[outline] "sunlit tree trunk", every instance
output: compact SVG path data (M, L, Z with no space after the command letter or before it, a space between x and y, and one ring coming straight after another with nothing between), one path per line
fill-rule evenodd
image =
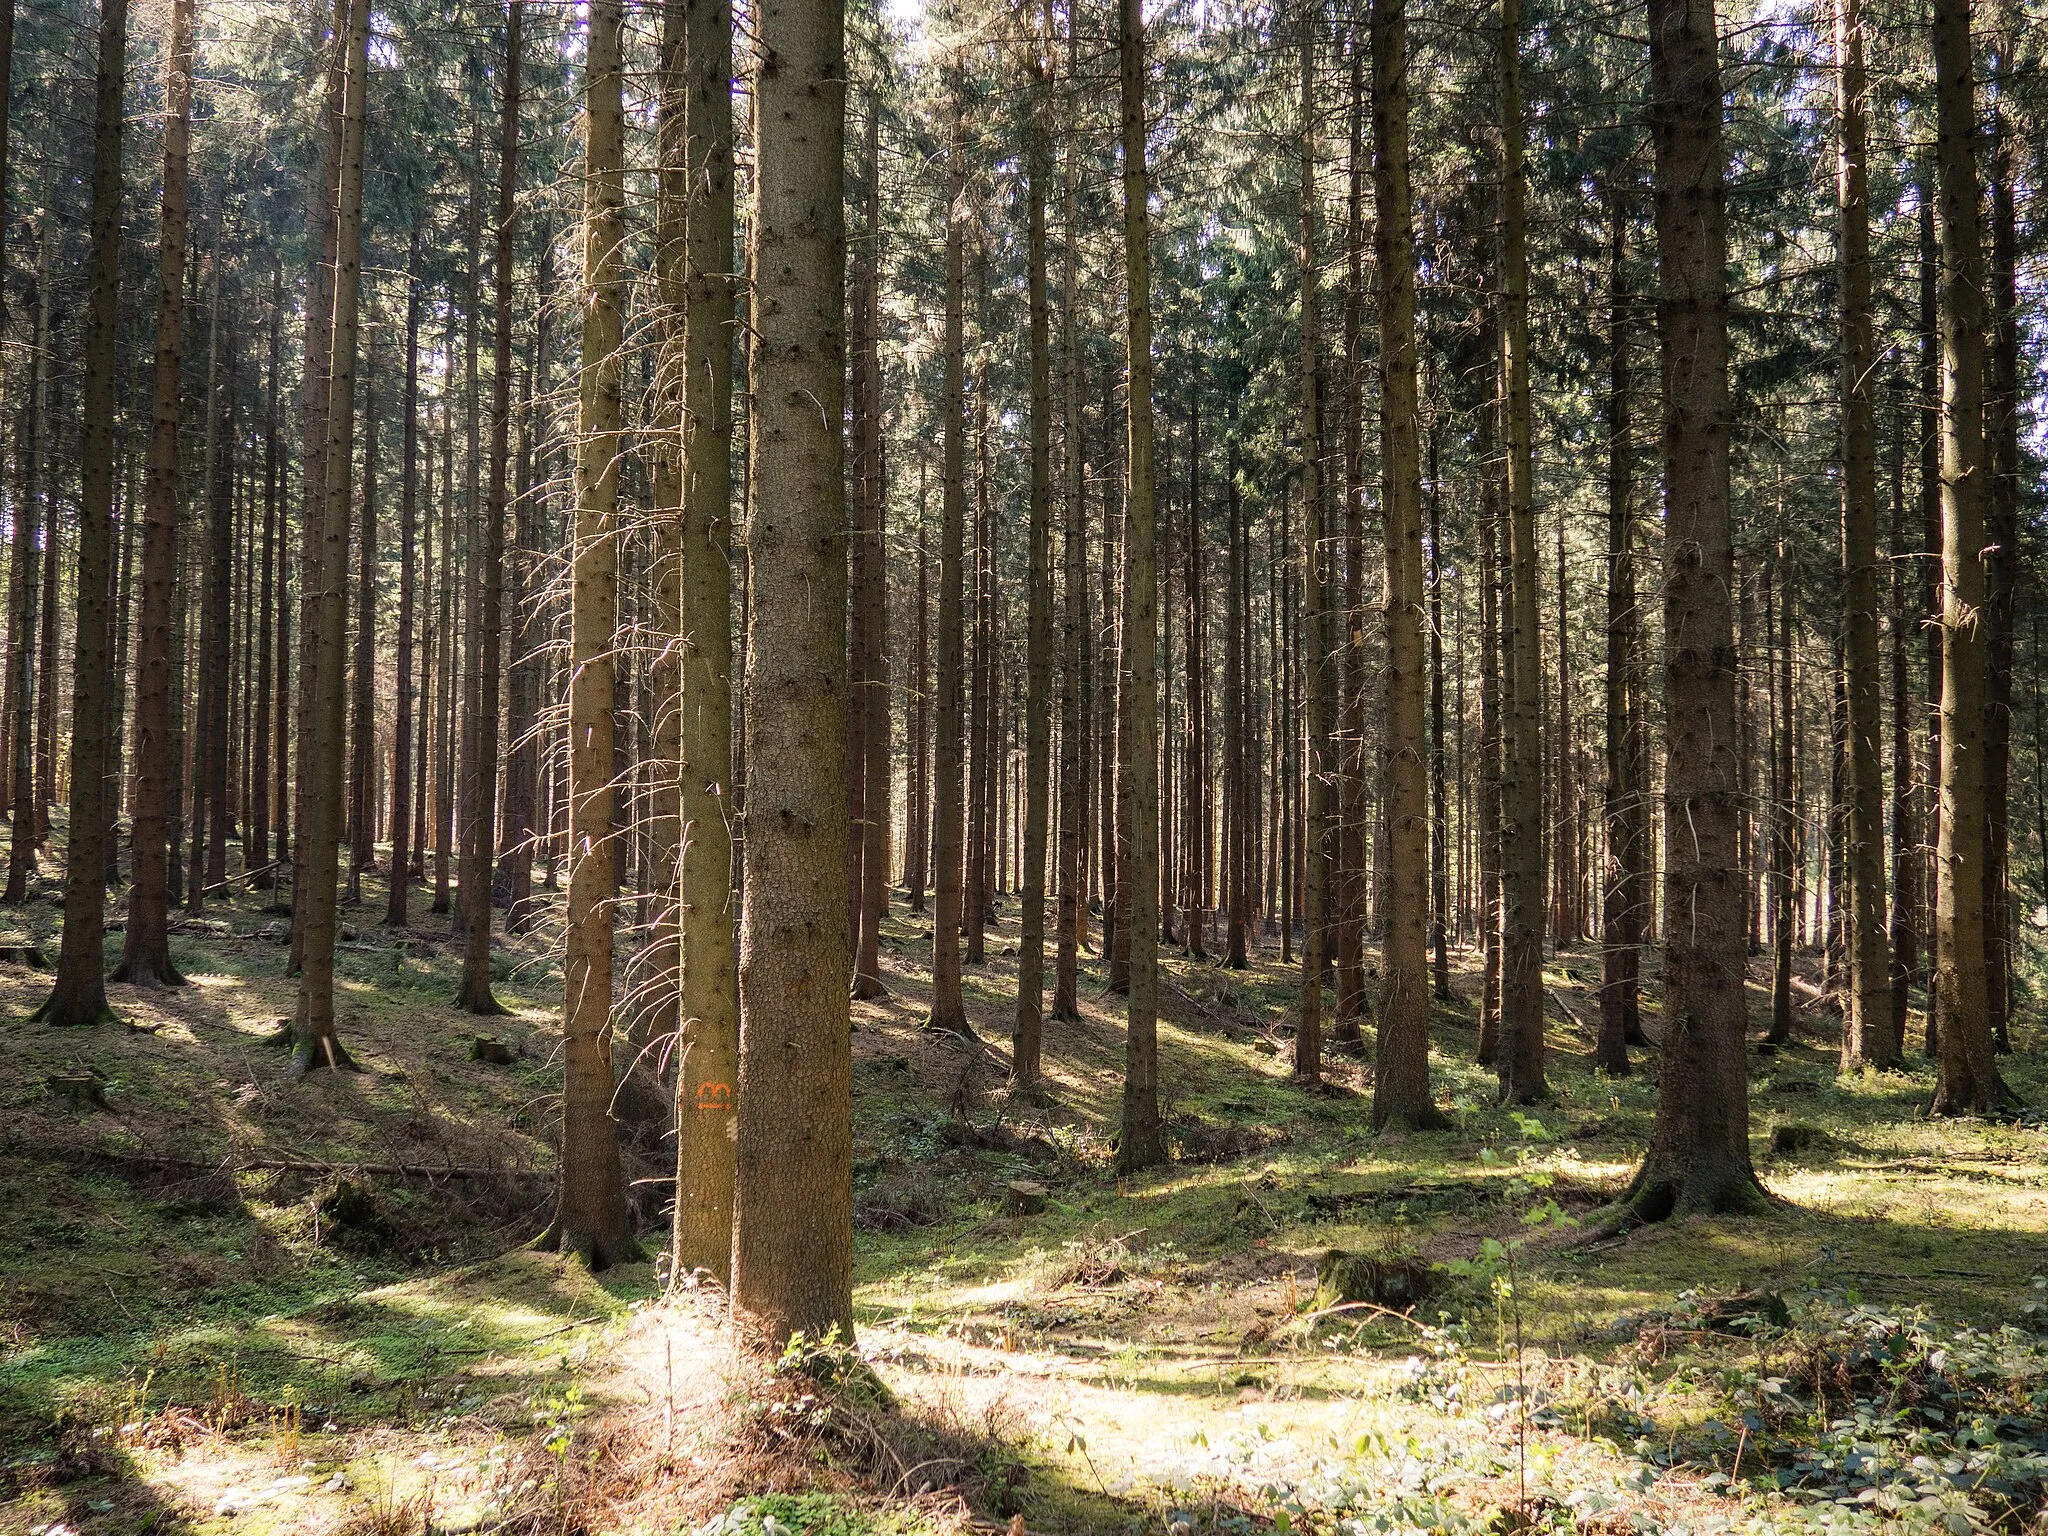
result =
M1294 1041L1293 1077L1300 1084L1320 1081L1327 930L1322 917L1330 842L1329 790L1333 767L1323 679L1329 656L1325 642L1327 590L1321 484L1318 332L1320 325L1315 154L1315 31L1320 7L1315 0L1303 0L1299 24L1299 218L1298 279L1300 284L1299 365L1300 419L1296 428L1301 448L1300 498L1302 513L1303 621L1307 636L1304 651L1305 753L1303 936L1299 1019Z
M334 991L338 847L341 831L345 605L353 476L354 388L357 364L369 0L350 0L344 37L344 84L338 126L342 142L336 191L336 263L333 277L332 370L324 408L326 485L319 518L319 562L310 617L315 626L312 732L301 740L302 774L307 783L306 830L298 848L305 873L295 927L303 946L298 1005L292 1031L294 1073L352 1065L337 1040Z
M1979 226L1983 205L1975 155L1977 115L1968 0L1934 0L1933 33L1936 90L1942 392L1941 502L1943 539L1940 809L1937 849L1937 961L1934 980L1940 1022L1935 1114L1983 1113L2013 1099L1995 1064L1987 965L1984 848L1987 784L1986 725L1989 646L1984 611L1989 597L1985 564L1988 461L1984 425L1985 273Z
M772 0L755 14L757 115L750 505L748 538L751 597L746 660L747 822L740 960L739 1128L732 1309L741 1324L777 1346L799 1331L808 1339L852 1340L852 1120L844 750L846 581L842 411L845 358L843 168L845 58L840 0Z
M1158 707L1149 219L1145 105L1146 63L1143 0L1119 0L1120 133L1122 146L1123 252L1127 291L1127 461L1122 646L1130 702L1122 711L1128 741L1129 827L1129 978L1124 1089L1117 1168L1126 1173L1163 1163L1166 1155L1159 1108L1156 1025L1159 925L1157 779Z
M616 1080L613 1056L613 808L618 562L617 508L622 417L623 236L624 172L620 0L592 0L588 10L584 72L583 289L569 659L569 889L564 948L562 1166L554 1220L539 1241L542 1247L577 1253L595 1269L636 1255L627 1209L612 1104Z
M1884 791L1879 741L1883 723L1879 673L1876 436L1873 397L1877 386L1871 320L1868 185L1868 110L1860 0L1834 0L1838 135L1837 214L1839 225L1842 447L1841 539L1844 592L1844 659L1847 825L1846 829L1848 1005L1845 1012L1840 1061L1846 1071L1866 1063L1883 1067L1896 1061L1889 1012L1889 964L1884 905Z

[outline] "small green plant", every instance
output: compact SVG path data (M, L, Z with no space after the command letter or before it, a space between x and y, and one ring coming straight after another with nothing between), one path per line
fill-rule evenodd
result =
M1529 1403L1519 1257L1531 1237L1545 1230L1555 1231L1576 1223L1549 1192L1556 1182L1550 1171L1530 1166L1532 1144L1551 1141L1547 1128L1534 1116L1512 1111L1512 1117L1525 1142L1514 1148L1514 1172L1506 1188L1510 1203L1536 1198L1521 1212L1526 1234L1506 1239L1486 1238L1475 1257L1453 1261L1447 1266L1453 1275L1483 1284L1494 1299L1501 1349L1512 1349L1515 1377L1518 1518L1526 1519L1529 1507L1527 1486ZM1504 1159L1491 1147L1481 1149L1482 1163L1498 1167Z

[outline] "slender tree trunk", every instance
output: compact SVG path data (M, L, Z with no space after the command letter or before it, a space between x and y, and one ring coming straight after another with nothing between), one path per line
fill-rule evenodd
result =
M1337 992L1331 1038L1348 1049L1361 1048L1360 1017L1365 1013L1364 910L1367 892L1366 845L1366 701L1370 684L1364 641L1366 616L1364 588L1367 479L1363 429L1366 407L1365 315L1369 299L1365 266L1368 235L1366 193L1370 168L1365 139L1368 48L1353 26L1349 49L1349 68L1346 249L1347 271L1342 322L1345 376L1343 408L1345 582L1342 615L1337 884L1334 925Z
M110 687L108 596L112 564L110 528L116 458L121 179L127 21L126 0L101 0L94 120L89 272L82 409L79 544L69 796L69 830L62 937L55 985L33 1018L57 1026L86 1025L111 1020L103 964L107 814L105 701ZM44 671L44 693L55 692L52 670ZM49 537L44 559L54 562L56 542Z
M407 925L409 892L413 874L414 632L417 582L418 492L419 335L422 305L421 279L422 236L416 227L408 255L400 478L400 572L395 644L395 694L391 780L391 858L386 924L400 929Z
M492 874L496 861L496 789L498 776L504 543L510 461L514 249L519 175L519 124L524 0L507 0L498 175L498 199L494 260L495 286L489 477L480 532L483 549L472 553L481 567L474 646L478 655L473 727L476 743L462 878L466 927L463 970L456 1005L468 1013L489 1016L506 1012L491 993Z
M1630 342L1631 306L1625 276L1627 200L1617 185L1610 188L1610 272L1608 436L1607 600L1605 682L1607 786L1605 811L1608 848L1603 895L1601 1015L1595 1055L1598 1068L1614 1076L1631 1072L1627 1046L1640 1040L1638 987L1645 898L1644 857L1648 833L1639 732L1631 684L1640 639L1634 557Z
M963 739L965 476L965 273L966 169L960 81L949 83L950 132L947 159L948 197L943 358L942 493L935 730L933 983L928 1026L972 1038L963 1000L961 943L966 886Z
M1301 472L1304 649L1305 761L1303 932L1300 1016L1294 1042L1293 1079L1300 1084L1318 1083L1321 1077L1326 929L1322 916L1330 841L1329 789L1332 773L1330 722L1325 716L1323 677L1327 665L1325 543L1322 515L1319 380L1319 286L1316 217L1318 196L1315 179L1315 33L1320 7L1316 0L1303 0L1299 24L1299 217L1298 276L1301 287L1299 353Z
M731 812L732 766L731 497L733 262L732 14L724 0L683 0L682 130L688 169L683 324L682 629L688 640L682 664L679 795L683 1055L677 1073L679 1104L678 1185L674 1238L678 1272L701 1267L723 1280L730 1278L735 1165L732 1084L737 1080L739 1032Z
M859 537L855 553L865 571L852 596L860 643L858 695L850 701L849 723L858 718L861 759L849 761L849 780L857 775L862 787L860 820L855 824L861 880L854 891L854 995L871 1000L887 994L880 973L881 927L887 911L891 785L886 526L888 497L883 425L884 398L881 359L882 226L880 196L880 98L871 101L866 130L865 231L855 298L860 314L860 339L854 359Z
M1775 566L1777 603L1766 597L1766 629L1772 633L1775 652L1772 736L1771 887L1773 895L1773 967L1772 1020L1766 1039L1774 1045L1790 1040L1794 1020L1791 988L1797 905L1793 868L1797 855L1792 777L1793 755L1792 591L1781 540Z
M1924 164L1918 187L1920 208L1919 319L1920 323L1919 392L1921 421L1919 483L1922 530L1922 631L1925 649L1927 741L1919 780L1922 872L1918 882L1920 925L1929 949L1923 971L1927 984L1924 1049L1930 1060L1938 1055L1942 999L1935 979L1940 970L1943 937L1935 906L1939 880L1936 850L1941 813L1940 794L1943 676L1942 357L1940 248L1936 236L1934 169Z
M617 507L621 429L624 172L620 0L593 0L588 9L584 77L585 104L582 331L569 667L569 898L564 957L564 1082L561 1178L555 1216L539 1246L578 1254L594 1269L635 1256L611 1104L615 1089L612 1018L614 861L612 855L618 556Z
M239 437L235 425L235 333L230 323L221 336L220 384L215 407L217 430L209 521L201 647L201 728L204 740L204 822L195 814L192 835L191 911L198 912L203 895L226 896L226 840L234 809L229 798L230 714L233 582L233 462ZM222 281L216 270L213 299L216 315L233 296L222 294ZM215 251L216 269L226 253Z
M1542 658L1529 370L1528 288L1523 159L1526 128L1521 99L1519 54L1523 43L1519 0L1502 0L1498 54L1503 135L1503 322L1507 487L1508 634L1506 756L1502 777L1502 1038L1498 1072L1502 1098L1511 1103L1531 1103L1545 1096L1542 967L1544 943L1544 769L1542 735Z
M846 578L841 411L845 365L843 187L844 58L842 10L837 0L791 0L758 16L756 211L752 229L756 302L752 368L750 576L753 587L747 652L748 822L741 940L738 1168L732 1296L734 1317L776 1346L791 1338L852 1340L851 1078L844 751Z
M1086 911L1085 837L1088 830L1084 740L1089 687L1085 665L1088 606L1086 555L1086 472L1082 336L1078 319L1079 291L1078 245L1080 236L1076 150L1070 139L1062 165L1064 231L1061 284L1063 467L1061 685L1061 734L1059 768L1058 903L1053 1018L1057 1021L1079 1021L1078 964ZM1069 0L1067 15L1068 66L1064 104L1071 122L1078 96L1076 6Z
M1166 1161L1159 1107L1156 1027L1158 922L1158 707L1149 219L1145 105L1146 63L1143 0L1119 0L1120 127L1122 144L1123 251L1127 290L1127 481L1122 646L1130 700L1121 713L1126 726L1130 796L1129 953L1125 1077L1117 1168L1125 1174Z
M29 375L22 407L18 445L22 492L14 530L11 581L18 588L9 651L11 707L6 716L11 734L11 843L5 902L16 906L28 901L28 880L37 873L38 815L35 794L35 700L38 687L49 688L53 680L37 676L36 638L39 624L42 561L51 558L53 516L44 511L41 474L41 424L46 399L54 256L59 221L47 210L40 220L40 252L35 277Z
M1441 485L1439 471L1439 419L1432 403L1428 447L1428 530L1430 781L1431 871L1430 942L1433 997L1445 1003L1455 1000L1450 985L1447 940L1450 917L1449 856L1452 831L1449 818L1446 781L1444 627L1442 591L1446 576L1442 550Z
M1938 957L1934 978L1940 1021L1933 1113L1949 1115L1994 1111L2014 1099L1996 1067L1990 1006L1983 856L1986 823L1989 642L1983 617L1989 596L1985 564L1988 489L1984 413L1985 275L1979 228L1982 201L1975 155L1977 115L1968 0L1936 0L1932 14L1936 87L1942 379L1941 511L1943 536L1941 737L1937 907Z
M1482 476L1479 553L1480 579L1480 753L1478 825L1481 898L1482 995L1476 1055L1479 1065L1498 1065L1502 1007L1504 910L1502 833L1504 741L1502 725L1502 624L1503 590L1500 542L1503 479L1494 466L1501 369L1497 365L1487 369L1487 395L1477 413L1475 452Z
M273 643L277 608L282 601L281 565L283 510L279 497L278 408L283 299L282 267L273 263L264 423L264 483L260 558L260 596L257 607L250 785L251 831L244 862L254 889L271 889L277 883L271 844L272 733L275 672Z
M345 599L353 472L354 390L357 359L369 0L350 0L345 35L344 89L338 126L342 142L336 200L336 263L333 279L332 372L324 409L326 486L318 518L320 559L311 614L315 627L312 733L302 739L302 779L308 780L306 831L299 844L305 875L294 927L304 943L298 1005L292 1032L294 1073L352 1065L336 1037L334 986L337 864L341 824Z
M347 816L350 851L344 900L351 905L361 903L361 873L375 867L376 692L375 687L378 542L376 457L378 419L374 345L364 363L364 425L363 482L358 533L356 609L352 672L349 792Z
M1735 867L1737 790L1728 391L1724 113L1715 7L1679 0L1650 0L1652 120L1664 411L1666 822L1686 832L1667 839L1665 976L1666 994L1658 1106L1649 1151L1624 1200L1636 1219L1749 1208L1762 1197L1750 1160L1743 987L1745 942L1741 872Z
M2020 514L2020 370L2017 295L2018 245L2013 137L2007 111L2015 80L2018 33L2014 0L1998 0L1992 69L1998 81L1991 112L1990 196L1990 351L1986 406L1987 461L1992 472L1987 497L1986 563L1987 705L1984 722L1986 800L1984 850L1987 1011L1996 1052L2010 1053L2009 1022L2012 1009L2013 905L2010 899L2010 768L2015 646L2015 594L2019 570Z
M1890 660L1892 783L1891 787L1890 1032L1889 1052L1895 1060L1904 1054L1911 988L1918 974L1918 883L1920 834L1915 809L1916 764L1912 726L1912 695L1908 657L1908 604L1913 590L1907 578L1914 549L1907 535L1904 483L1904 457L1910 408L1898 410L1892 436L1892 501L1889 562L1891 619Z
M1034 39L1029 120L1027 126L1027 276L1029 317L1030 471L1027 547L1027 600L1024 821L1017 1006L1013 1031L1012 1086L1029 1095L1038 1090L1042 1044L1046 847L1051 796L1052 618L1053 596L1050 563L1051 481L1051 330L1046 267L1048 189L1051 178L1051 4L1044 0L1041 35Z
M1876 498L1875 360L1870 311L1867 107L1860 0L1834 0L1838 132L1837 211L1839 223L1842 437L1841 535L1844 591L1844 682L1846 713L1848 988L1841 1053L1844 1071L1866 1063L1884 1067L1896 1061L1890 1022L1884 903L1884 788L1878 739L1882 728L1878 635L1879 575Z

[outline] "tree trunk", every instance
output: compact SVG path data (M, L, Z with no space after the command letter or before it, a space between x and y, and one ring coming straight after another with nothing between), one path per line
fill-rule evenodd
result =
M1500 546L1503 478L1494 470L1501 348L1496 344L1492 349L1496 362L1486 370L1487 391L1477 413L1475 452L1482 476L1479 549L1480 585L1480 748L1478 825L1481 902L1482 992L1476 1058L1480 1065L1498 1065L1502 1007L1504 918L1502 825L1505 740L1502 728L1502 626L1503 588Z
M1342 322L1345 376L1343 411L1345 577L1341 643L1336 884L1334 926L1336 997L1331 1039L1355 1051L1362 1043L1359 1019L1365 1013L1364 908L1367 893L1366 844L1366 701L1370 683L1364 643L1365 609L1364 581L1367 480L1363 429L1366 409L1365 317L1369 296L1365 267L1368 234L1366 190L1370 169L1365 141L1367 48L1353 27L1349 48L1349 69L1346 244L1347 270Z
M275 685L274 618L282 597L281 564L283 512L279 496L278 410L283 298L282 267L273 263L264 428L264 483L260 558L260 596L257 607L255 645L256 661L251 734L250 811L251 831L244 858L252 888L272 889L276 876L271 850L273 689Z
M1774 564L1776 579L1776 611L1772 741L1771 884L1773 895L1773 957L1772 1019L1766 1038L1773 1046L1790 1040L1793 1024L1792 974L1797 908L1794 868L1798 853L1795 825L1793 778L1793 596L1782 540ZM1767 595L1766 628L1773 631L1773 604Z
M122 958L113 979L138 986L175 985L184 981L168 954L168 835L171 756L172 614L181 500L179 450L182 397L182 348L194 2L182 0L173 7L166 76L165 153L161 198L153 393L146 466L140 611L135 663L136 769L132 823L131 880Z
M741 920L738 1172L732 1294L734 1317L776 1347L800 1331L806 1339L852 1343L852 1143L844 745L846 581L842 408L845 357L843 187L844 56L842 10L836 0L792 0L759 13L754 241L755 310L750 381L754 410L748 543L752 584L744 714L748 762L745 897Z
M1422 543L1415 307L1415 248L1409 160L1408 44L1405 0L1373 0L1370 16L1375 206L1375 258L1379 282L1379 357L1381 373L1386 646L1385 723L1385 794L1390 864L1372 1124L1423 1127L1437 1121L1428 1078L1429 981L1426 948L1429 842L1423 731Z
M1987 964L1986 876L1983 865L1987 794L1986 727L1989 645L1982 618L1989 597L1985 565L1987 476L1984 412L1985 275L1979 228L1982 202L1974 150L1977 121L1968 0L1937 0L1932 14L1936 87L1942 377L1941 505L1943 541L1940 805L1937 852L1938 961L1934 980L1940 1024L1934 1114L1985 1114L2014 1100L1995 1063Z
M1527 246L1523 214L1525 121L1521 99L1519 54L1523 45L1519 0L1502 0L1498 53L1503 134L1503 322L1507 488L1507 749L1502 776L1502 989L1499 1082L1504 1101L1529 1104L1545 1096L1542 964L1544 944L1544 759L1542 739L1542 657L1529 369Z
M1043 35L1036 38L1030 67L1032 96L1027 127L1027 274L1029 318L1030 472L1027 544L1027 605L1023 868L1021 896L1017 1007L1013 1032L1012 1085L1028 1095L1038 1090L1042 1044L1046 847L1051 795L1050 768L1052 685L1052 576L1050 568L1051 465L1051 332L1046 267L1048 185L1051 178L1050 0L1044 0Z
M1330 653L1326 641L1325 531L1322 522L1318 333L1320 327L1315 155L1314 42L1320 7L1316 0L1303 0L1299 26L1299 219L1298 278L1300 285L1299 364L1301 472L1304 656L1305 751L1303 934L1299 1021L1294 1040L1293 1079L1297 1084L1315 1084L1321 1077L1326 929L1322 917L1330 843L1329 788L1333 766L1323 680Z
M1986 793L1984 850L1987 1010L1995 1051L2008 1054L2013 976L2013 906L2010 898L2010 768L2015 645L2015 591L2018 579L2020 530L2020 371L2017 296L2018 244L2013 143L2007 108L2014 86L2018 37L2014 0L1999 0L1992 67L1998 83L1991 113L1990 198L1990 353L1986 408L1987 459L1991 472L1987 503L1986 581L1987 693L1984 740Z
M622 265L624 182L620 0L593 0L588 11L584 80L585 108L582 331L569 667L569 896L565 935L564 1080L561 1178L555 1215L539 1246L578 1254L595 1270L637 1256L626 1205L612 1104L616 1084L612 1045L614 860L612 855L618 560L617 506L621 428Z
M1076 149L1070 139L1062 164L1064 228L1061 289L1063 468L1061 684L1061 733L1059 771L1058 901L1053 1017L1057 1021L1079 1021L1078 964L1086 913L1085 841L1087 830L1085 720L1089 705L1085 664L1088 611L1086 549L1086 476L1083 362L1084 341L1078 321L1079 290L1078 247L1080 235ZM1064 105L1071 123L1078 99L1078 33L1074 3L1069 0L1067 15L1068 65Z
M220 381L214 405L216 427L212 479L212 504L208 513L200 682L205 818L195 815L192 831L191 910L198 913L203 895L226 895L226 834L234 812L229 797L230 713L234 539L233 464L238 436L235 426L235 336L231 323L220 337ZM218 317L224 301L219 267L224 251L214 254L213 309Z
M1860 0L1834 0L1838 125L1837 211L1839 222L1842 436L1842 525L1847 826L1846 830L1848 1003L1840 1054L1844 1071L1896 1063L1889 1009L1884 900L1884 791L1879 742L1882 725L1878 637L1879 575L1876 498L1875 361L1872 335L1867 157L1868 113Z
M107 824L105 701L110 687L108 594L112 563L110 527L116 457L121 178L127 20L126 0L102 0L93 135L90 273L83 366L79 545L69 797L69 834L61 947L54 989L32 1017L55 1026L89 1025L111 1019L103 965ZM52 670L43 671L44 693L55 692ZM44 558L54 562L56 542L48 538Z
M927 1026L974 1038L963 1007L961 943L966 880L963 739L965 476L965 273L966 169L960 81L949 83L950 136L947 158L948 198L943 359L942 498L938 609L933 853L935 896L932 948L932 1003Z
M299 850L305 874L294 928L304 946L298 1004L292 1032L294 1073L352 1065L336 1038L333 979L336 930L336 882L341 822L345 599L353 472L354 390L357 359L369 0L350 0L345 34L344 89L338 126L342 142L336 200L336 263L333 280L332 373L324 408L326 485L318 518L320 562L313 581L315 626L312 734L301 739L302 779L307 780L307 819Z
M378 418L373 344L364 365L364 424L363 483L358 528L356 618L353 646L347 834L350 850L344 900L351 905L361 903L361 872L375 867L376 699L375 695L378 540L376 455Z
M504 545L510 463L514 243L517 202L523 0L507 0L494 262L495 294L489 476L480 534L477 626L471 642L478 654L473 727L476 742L462 881L466 927L463 970L456 1005L470 1014L489 1016L505 1013L491 991L492 874L496 863L497 806Z
M59 221L47 211L40 221L40 251L35 280L28 382L22 406L18 447L22 487L19 515L15 519L11 581L16 590L9 641L9 691L13 702L6 718L11 732L11 844L5 902L17 906L28 901L28 880L37 873L38 817L35 795L35 700L38 687L48 688L54 680L38 677L36 638L39 630L41 561L51 558L53 513L44 511L41 474L41 425L46 401L54 255Z
M1597 1067L1614 1076L1632 1071L1627 1048L1640 1031L1638 991L1643 897L1641 873L1648 829L1630 677L1640 639L1637 622L1633 535L1633 466L1631 432L1630 308L1625 273L1627 202L1618 186L1610 185L1610 297L1609 330L1607 585L1605 683L1607 781L1605 810L1608 848L1603 896L1601 1014L1595 1054Z
M414 634L417 579L418 488L419 337L422 295L419 275L422 253L422 237L416 226L408 256L404 357L400 483L400 572L395 644L395 695L391 781L391 861L385 924L402 929L407 924L409 891L412 878Z
M1739 770L1736 755L1727 349L1725 161L1716 8L1677 0L1651 0L1650 21L1656 229L1659 254L1658 317L1664 377L1666 825L1683 831L1667 838L1665 1005L1658 1107L1648 1154L1625 1196L1625 1210L1638 1219L1750 1208L1763 1197L1750 1162L1743 986L1745 941L1741 871L1736 867Z
M880 196L880 97L871 101L866 130L865 239L861 242L855 296L859 319L859 341L853 361L858 534L854 554L861 576L852 595L852 629L859 635L857 684L849 709L849 737L858 739L861 757L849 760L849 780L861 783L860 819L853 825L860 882L850 890L854 931L854 996L872 1000L887 995L880 973L881 927L887 912L890 815L891 802L886 520L888 499L883 424L884 401L881 356L882 226Z
M1158 1102L1156 1021L1159 924L1158 859L1158 703L1149 222L1145 107L1146 59L1142 0L1119 0L1120 127L1122 144L1123 251L1127 290L1127 480L1122 646L1129 701L1121 713L1128 737L1129 831L1129 979L1124 1090L1117 1167L1124 1174L1163 1163L1166 1155Z

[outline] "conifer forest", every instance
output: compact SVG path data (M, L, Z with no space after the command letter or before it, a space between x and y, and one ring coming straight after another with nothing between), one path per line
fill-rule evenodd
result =
M0 1531L12 1536L1478 1536L2048 1536L2048 9L2015 0L0 0Z

